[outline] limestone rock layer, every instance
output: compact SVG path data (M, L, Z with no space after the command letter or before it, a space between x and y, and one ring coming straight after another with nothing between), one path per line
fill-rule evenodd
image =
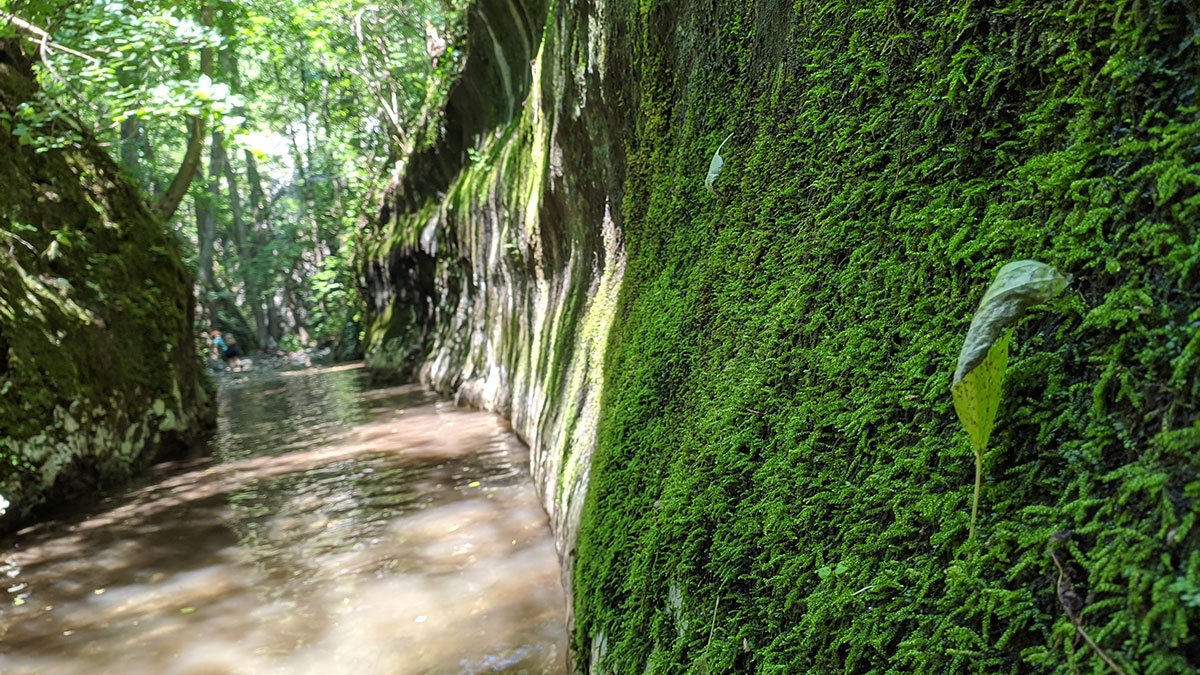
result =
M364 274L370 312L366 342L367 365L378 374L416 378L467 403L502 412L533 450L532 467L567 565L578 524L602 391L604 353L625 263L620 220L627 114L595 101L627 99L620 78L609 76L615 58L596 15L557 11L549 16L544 3L522 0L476 2L469 15L467 57L461 77L450 90L444 113L427 127L419 148L398 168L399 178L389 186L367 239Z

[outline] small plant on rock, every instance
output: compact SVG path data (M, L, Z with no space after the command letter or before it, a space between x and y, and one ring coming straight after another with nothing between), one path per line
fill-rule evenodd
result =
M955 409L971 440L975 454L975 482L969 539L974 537L981 482L982 462L998 409L1013 326L1030 306L1046 301L1061 292L1069 280L1047 264L1031 260L1012 261L1003 266L986 292L974 315L957 363L951 388Z

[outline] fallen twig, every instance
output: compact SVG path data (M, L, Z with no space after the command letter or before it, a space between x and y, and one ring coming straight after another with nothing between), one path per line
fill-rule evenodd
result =
M1058 570L1059 575L1056 587L1056 594L1068 617L1075 627L1080 635L1106 663L1117 675L1126 675L1117 665L1093 640L1083 628L1079 620L1064 597L1064 583L1065 571L1053 547L1049 547L1048 551Z
M715 623L717 610L719 606L720 598L719 595L714 605L712 620L710 627L710 633L704 651L706 656L708 650L711 645L711 641L715 631Z
M712 613L712 621L710 627L710 632L707 642L700 660L701 668L701 672L706 674L708 672L707 667L707 655L715 630L715 626L717 611L719 607L721 596L721 591L723 588L726 580L724 578L717 588L717 596Z

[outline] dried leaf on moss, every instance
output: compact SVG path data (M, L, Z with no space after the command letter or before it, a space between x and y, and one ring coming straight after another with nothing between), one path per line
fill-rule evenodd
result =
M716 194L713 184L719 175L723 167L724 161L720 153L721 150L734 133L732 131L721 143L712 158L705 183L707 188L712 194Z
M1052 267L1038 261L1023 260L1011 262L1003 266L988 289L974 315L965 341L960 354L953 380L955 386L987 357L988 352L997 341L1005 329L1013 325L1030 306L1044 302L1061 292L1069 280Z

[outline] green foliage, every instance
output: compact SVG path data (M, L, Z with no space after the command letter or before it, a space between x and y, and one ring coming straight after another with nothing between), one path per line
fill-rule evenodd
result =
M154 124L180 121L186 114L216 118L236 127L240 120L229 115L244 102L230 92L229 86L181 66L195 60L200 48L221 48L221 39L213 29L201 25L191 16L189 3L167 0L158 2L110 0L93 0L81 3L67 2L12 3L10 10L37 24L53 26L53 43L69 46L72 52L49 49L39 68L40 91L16 110L14 132L21 141L44 150L81 143L83 130L72 119L79 117L89 133L98 136L103 142L120 145L120 123L133 116ZM30 41L29 51L38 52L37 45Z
M676 4L627 0L609 5L611 53L632 53L619 99L633 109L622 217L629 260L606 370L606 389L574 572L574 645L582 672L695 673L702 655L710 673L1105 673L1109 667L1078 637L1056 596L1057 571L1046 550L1052 537L1080 601L1077 614L1088 633L1127 673L1192 673L1200 659L1200 614L1191 591L1200 580L1200 394L1196 348L1200 327L1200 137L1195 6L1174 1L837 2ZM970 463L944 390L971 313L970 297L1002 261L1034 256L1073 275L1072 290L1018 324L991 442L1005 452L985 458L988 509L980 517L980 536L969 543ZM723 167L721 204L702 201L695 168L710 153L713 134L728 128L753 130ZM709 645L711 612L721 597Z
M256 151L264 191L275 196L253 227L258 245L218 259L228 287L279 289L289 298L285 330L272 330L286 348L333 344L358 320L362 303L354 278L353 250L357 230L370 213L366 197L386 175L387 163L408 139L402 130L412 126L424 106L432 84L445 78L425 51L425 23L445 28L458 19L457 4L427 1L381 6L354 0L324 0L320 2L248 3L237 19L236 43L241 60L243 88L256 94L247 107L247 132L234 142L234 148ZM229 210L218 204L219 238L235 239ZM441 66L449 69L456 59L452 51L442 57Z
M456 71L460 55L448 47L434 60L426 50L427 32L450 37L460 16L459 3L424 0L382 6L357 0L231 2L220 0L12 0L7 10L49 31L55 45L37 65L42 90L0 118L0 126L13 130L21 143L45 151L76 146L92 135L111 148L151 202L158 199L181 167L195 118L210 121L206 142L223 144L224 153L203 152L198 173L172 225L185 245L185 257L199 277L204 328L235 328L239 333L267 323L268 338L293 333L300 342L323 344L340 338L360 310L349 254L356 225L366 216L364 196L374 190L408 138L406 134ZM39 51L38 37L9 25L5 35L25 35L27 51ZM232 168L232 189L222 174L225 162ZM206 58L212 61L212 75L200 71Z
M280 343L280 349L290 352L302 349L304 346L296 335L288 334Z

